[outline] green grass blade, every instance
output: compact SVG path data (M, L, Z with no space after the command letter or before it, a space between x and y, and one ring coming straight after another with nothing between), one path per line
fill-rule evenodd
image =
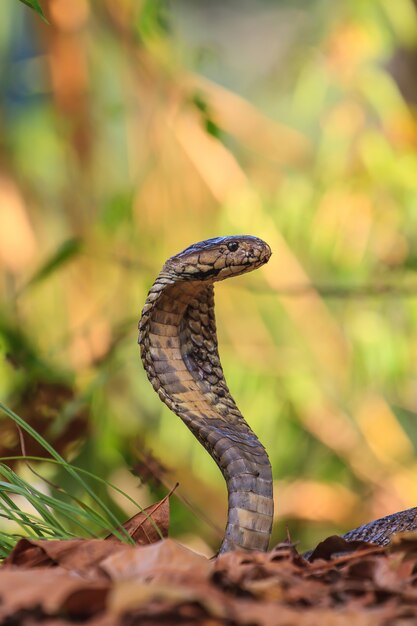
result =
M121 489L112 483L82 468L73 467L74 470L106 486L120 494L136 507L139 512L145 513L144 509L130 496ZM59 465L63 464L54 459L32 456L25 456L20 456L0 457L0 461L5 461L20 460L45 462ZM162 540L164 538L159 528L151 516L147 516L149 520ZM86 504L79 502L80 506L87 507L91 510ZM78 503L78 500L69 494L65 494L69 497L74 498ZM112 527L107 529L113 532Z
M40 15L41 18L47 23L49 23L45 16L41 7L39 3L39 0L20 0L20 2L31 8Z
M57 461L58 461L71 477L79 483L79 484L92 499L105 513L114 526L113 533L121 540L127 540L131 542L129 534L121 527L121 523L113 513L100 499L83 479L79 475L77 471L38 433L22 418L1 402L0 403L0 409L11 419L32 437Z

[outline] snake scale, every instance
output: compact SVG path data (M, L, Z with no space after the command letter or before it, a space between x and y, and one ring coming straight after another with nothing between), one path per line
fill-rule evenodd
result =
M273 487L271 465L266 451L241 414L226 384L219 356L214 311L214 282L246 273L266 264L272 254L268 244L256 237L246 235L213 238L197 243L167 260L148 294L139 324L139 339L142 361L150 382L162 401L179 416L216 462L226 481L228 492L228 518L220 553L237 548L264 551L268 550L273 518ZM388 543L393 533L405 530L417 530L417 506L368 523L345 534L347 540L362 540L381 545Z

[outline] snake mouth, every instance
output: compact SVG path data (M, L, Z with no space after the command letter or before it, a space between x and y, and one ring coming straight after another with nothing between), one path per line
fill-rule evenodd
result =
M256 268L258 268L264 265L268 262L270 258L272 253L269 251L262 257L254 262L248 263L253 266L254 270Z
M247 272L261 267L266 264L269 260L272 253L268 245L267 249L262 251L261 256L257 257L250 255L248 255L244 261L238 265L234 266L236 269L238 274Z
M183 273L181 277L183 280L204 281L222 279L222 273L228 268L232 275L239 275L258 268L262 266L268 262L271 253L269 252L263 257L255 259L253 258L247 258L245 261L238 265L232 265L221 268L211 268L208 270Z
M220 272L222 268L211 268L205 271L200 271L185 273L182 276L182 277L190 280L205 281L211 278L216 278Z

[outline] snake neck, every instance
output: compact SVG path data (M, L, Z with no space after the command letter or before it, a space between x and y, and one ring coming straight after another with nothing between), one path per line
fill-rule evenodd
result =
M249 550L267 550L272 527L273 507L271 466L265 450L244 419L230 393L225 380L218 352L214 308L214 292L212 283L197 281L176 282L167 274L162 271L150 291L143 310L139 328L139 338L142 360L150 382L162 401L181 418L218 465L226 481L228 492L228 517L225 536L219 552L224 552L238 547Z

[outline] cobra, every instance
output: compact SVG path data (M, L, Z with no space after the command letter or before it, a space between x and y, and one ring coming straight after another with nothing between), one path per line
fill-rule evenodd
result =
M167 260L148 294L139 324L139 342L142 361L150 382L162 401L179 416L216 462L225 479L228 492L228 515L224 538L219 551L224 552L237 548L264 551L268 550L273 518L273 487L271 465L265 449L247 423L238 408L226 384L219 356L214 309L214 282L249 272L267 263L272 253L267 243L255 236L243 235L209 239L195 244ZM376 520L351 531L343 536L349 540L362 540L381 545L388 543L393 533L404 530L417 530L417 507Z

